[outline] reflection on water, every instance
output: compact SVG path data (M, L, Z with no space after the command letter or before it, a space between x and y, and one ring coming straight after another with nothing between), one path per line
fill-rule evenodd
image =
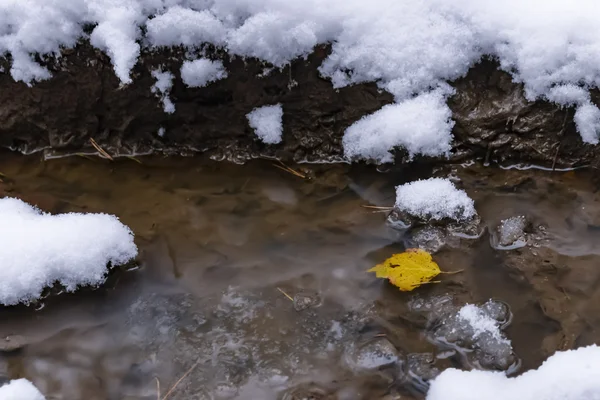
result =
M48 161L2 154L0 171L7 176L0 185L0 194L17 196L50 212L82 211L115 213L134 230L140 251L141 269L113 274L105 287L47 300L41 311L20 307L0 310L0 349L0 375L10 378L26 376L50 399L156 399L158 381L163 396L182 375L189 373L168 397L172 399L368 399L421 398L425 388L415 372L461 364L426 339L424 322L411 314L407 303L416 293L401 293L364 271L404 247L402 233L385 224L385 215L362 208L363 204L393 205L395 185L431 172L402 169L383 174L362 166L310 166L310 180L303 180L262 161L242 166L191 159L142 159L142 165L128 159L112 163L75 157ZM543 226L546 233L537 245L550 248L566 260L574 259L587 272L597 262L600 215L599 199L582 171L563 173L504 171L474 167L457 171L486 224L493 228L501 219L526 214L535 226ZM543 315L531 286L516 279L503 267L506 254L490 248L488 235L470 245L444 249L435 256L443 270L465 269L465 273L444 277L444 283L418 289L416 296L426 297L450 294L458 304L497 298L509 304L515 317L507 332L525 368L535 367L543 360L542 341L561 327ZM585 299L593 298L597 285L588 283Z

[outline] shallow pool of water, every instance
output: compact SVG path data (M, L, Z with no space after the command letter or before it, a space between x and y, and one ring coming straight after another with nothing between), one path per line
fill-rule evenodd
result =
M6 342L0 355L0 375L6 378L27 377L50 399L156 399L158 390L164 397L181 377L168 399L369 399L422 398L422 387L405 378L408 354L430 353L434 367L465 366L426 338L422 321L410 314L408 303L413 299L449 295L459 304L497 298L509 304L515 317L507 331L523 369L538 367L568 319L578 319L577 345L598 340L595 298L599 298L600 198L586 172L507 171L476 166L436 171L441 177L453 173L472 197L488 231L481 239L439 252L433 257L444 271L464 269L464 273L443 277L443 282L403 293L364 271L404 248L404 235L386 223L386 214L361 207L367 204L383 206L394 203L394 186L412 179L431 176L432 170L400 168L383 174L367 167L338 165L296 167L312 179L302 179L275 167L270 161L258 161L242 166L196 159L140 158L141 164L127 158L113 162L75 157L47 161L2 153L0 194L21 198L52 213L73 211L114 213L133 229L140 252L140 269L112 274L104 287L48 299L36 307L16 307L0 310L0 336ZM543 227L543 233L533 246L511 252L493 249L489 236L500 219L525 214L535 227ZM545 252L552 252L551 269L533 268L531 272L506 268L514 252L531 252L535 264L543 265ZM547 296L566 295L550 319ZM562 311L565 321L556 318Z

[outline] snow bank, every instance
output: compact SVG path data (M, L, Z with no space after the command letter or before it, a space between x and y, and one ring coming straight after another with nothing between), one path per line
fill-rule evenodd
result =
M250 127L253 128L257 136L266 144L276 144L282 141L283 126L282 124L283 110L281 104L275 104L277 105L264 106L255 108L255 109L246 115L249 122Z
M440 220L445 218L449 218L458 221L468 220L476 215L473 199L469 198L465 191L457 189L449 179L437 178L431 178L426 180L420 180L404 184L396 187L396 201L395 206L398 210L406 212L411 215L426 219Z
M106 52L112 60L115 72L123 83L131 82L130 73L140 54L141 45L149 48L180 45L201 51L208 43L235 56L256 57L279 67L310 53L318 43L332 43L332 51L318 69L336 88L363 82L374 82L394 95L398 104L437 89L465 74L471 66L486 56L498 59L502 69L512 74L515 81L523 83L528 99L544 98L562 105L572 105L578 108L577 126L586 142L597 143L600 129L600 112L588 99L589 89L600 85L600 10L595 0L507 0L500 2L473 0L330 0L307 0L302 2L283 0L3 0L0 4L0 52L12 56L11 74L16 79L27 83L50 78L49 71L37 63L32 54L59 55L61 47L72 47L85 36L83 25L94 26L89 38L92 45ZM422 122L447 120L445 109L436 101L422 106ZM379 116L361 124L367 133L380 132L383 116ZM430 143L417 145L433 151L438 136L428 134ZM388 109L382 114L390 118L390 125L403 121ZM434 123L444 133L447 127L440 123ZM445 154L446 146L439 146L439 155Z
M222 62L218 60L214 61L205 58L201 58L193 61L185 61L181 68L181 76L184 83L190 87L204 87L210 83L227 77L227 72Z
M174 75L168 71L164 72L160 69L151 71L152 76L156 79L156 83L152 86L151 91L159 96L163 104L163 108L166 113L173 113L175 110L175 106L171 100L169 96L173 83Z
M45 398L40 392L31 382L26 379L19 379L15 380L12 380L8 383L0 387L0 400L45 400Z
M515 378L507 378L502 372L472 371L462 371L454 369L447 369L431 382L430 390L427 395L427 400L504 400L508 399L531 400L600 400L600 348L594 345L588 347L556 353L547 360L536 370L528 371Z
M74 213L51 215L43 212L18 199L3 197L0 201L0 266L0 304L11 305L22 302L26 303L39 297L43 289L58 282L69 291L74 291L78 286L89 285L97 285L103 283L108 270L107 265L118 266L131 260L138 254L131 230L120 222L115 216L104 214L88 214Z

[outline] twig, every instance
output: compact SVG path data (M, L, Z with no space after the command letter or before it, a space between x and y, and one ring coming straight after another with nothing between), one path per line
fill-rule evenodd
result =
M275 163L273 163L274 166L285 171L303 179L306 179L306 176L297 171L296 171L293 169L284 164L282 161L278 160L281 165L279 165Z
M132 156L128 156L126 157L140 164L142 164L142 162L136 158Z
M159 377L155 377L157 388L157 400L160 400L160 382L158 378Z
M464 272L464 269L460 269L462 270L452 271L440 271L440 274L455 274L459 273Z
M284 291L278 287L277 288L278 292L279 291L286 297L291 301L294 302L294 299Z
M100 147L96 141L92 138L90 138L90 142L94 148L98 151L99 154L105 158L109 159L110 161L114 161L112 157L106 151Z
M365 205L361 205L361 207L369 209L384 210L389 211L393 210L393 207L387 206L377 206Z
M555 171L555 167L556 165L559 152L561 145L560 143L559 143L556 150L553 161L552 166L552 171Z
M80 153L76 153L77 156L90 160L94 160L93 158L87 155Z
M175 389L179 384L182 381L193 371L198 364L199 364L200 360L198 360L174 385L171 388L162 399L162 400L166 400L168 397Z

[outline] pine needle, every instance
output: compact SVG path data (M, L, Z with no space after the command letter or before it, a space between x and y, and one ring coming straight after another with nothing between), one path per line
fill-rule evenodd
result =
M106 151L100 147L96 141L92 138L90 138L90 142L94 148L98 151L99 154L105 158L111 160L109 161L114 161L112 157Z
M459 273L464 272L464 269L460 269L462 270L452 271L440 271L440 274L455 274Z
M76 153L77 156L93 161L95 160L91 157L85 154L81 153Z
M160 400L160 382L158 378L159 377L155 377L157 388L157 400Z
M274 166L282 170L292 174L303 179L306 179L306 175L303 174L289 167L279 160L280 165L273 163Z
M286 297L291 301L294 302L294 299L284 291L278 287L277 288L278 292L279 291Z
M142 162L138 159L133 156L128 156L126 157L140 164L142 164Z
M393 207L387 206L377 206L365 205L361 205L361 207L369 209L381 210L385 211L389 211L393 210Z
M200 361L198 360L173 386L171 388L162 399L162 400L166 400L169 396L184 379L192 372L199 363Z

